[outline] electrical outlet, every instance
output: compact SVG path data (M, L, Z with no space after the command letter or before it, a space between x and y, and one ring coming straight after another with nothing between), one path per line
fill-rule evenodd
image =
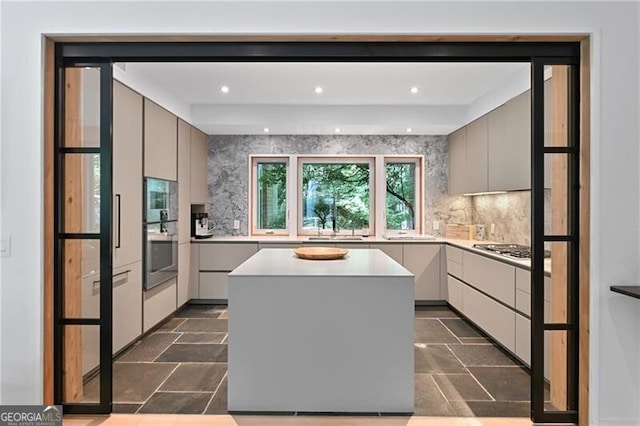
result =
M240 221L238 220L234 220L233 223L233 229L237 230L240 229Z
M495 223L491 223L490 226L490 233L492 236L495 235Z
M438 222L437 220L433 222L433 230L439 230L439 220Z

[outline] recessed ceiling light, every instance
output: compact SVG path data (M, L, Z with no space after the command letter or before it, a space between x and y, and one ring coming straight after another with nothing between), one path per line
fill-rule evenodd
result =
M270 129L269 131L269 128L266 127L262 130L266 133L269 133Z
M335 128L334 131L336 133L340 133L341 131L341 129L339 128Z
M410 88L410 92L413 94L417 94L419 90L417 86L416 88L415 86Z
M406 132L411 133L413 131L412 128L406 128Z
M316 88L315 86L314 92L317 94L321 94L323 92L323 88L319 86L317 86Z
M228 93L229 91L229 87L227 86L222 86L220 89L221 92L224 93Z

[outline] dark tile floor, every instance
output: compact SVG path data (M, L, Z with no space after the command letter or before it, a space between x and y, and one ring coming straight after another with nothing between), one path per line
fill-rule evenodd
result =
M191 305L178 313L151 334L147 335L115 360L113 394L115 412L210 414L226 414L227 375L227 323L225 306ZM415 414L426 416L528 417L530 413L530 377L525 369L488 340L482 333L446 307L417 307L415 314ZM91 390L92 384L88 382L84 392Z

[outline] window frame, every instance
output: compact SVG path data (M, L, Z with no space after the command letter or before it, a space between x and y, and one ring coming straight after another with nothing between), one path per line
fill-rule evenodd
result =
M383 155L382 180L382 192L384 192L384 198L383 207L381 210L381 222L383 231L383 235L400 234L422 234L425 227L424 207L425 199L425 184L424 165L425 159L424 155ZM415 229L400 230L387 228L386 188L387 176L386 170L387 164L392 164L399 163L404 164L411 163L415 163L415 203L414 207L415 221Z
M291 226L290 223L290 208L292 200L291 181L291 163L289 155L249 155L249 161L250 165L249 172L249 195L248 200L250 216L251 235L261 236L272 235L282 236L289 235ZM285 188L286 198L286 208L285 221L286 225L284 229L259 229L257 225L258 217L258 175L257 171L258 165L265 163L284 163L286 168L286 184Z
M317 229L305 230L302 226L302 186L303 176L302 169L304 164L314 163L329 164L350 164L357 163L368 164L370 169L369 178L369 226L366 235L371 236L375 236L376 222L376 185L377 179L376 156L370 155L323 155L306 155L297 157L297 175L296 196L294 201L296 204L295 208L297 213L296 227L298 236L309 236L317 234ZM351 231L342 229L337 231L335 235L351 235ZM364 235L362 227L361 229L354 230L354 235L360 236Z

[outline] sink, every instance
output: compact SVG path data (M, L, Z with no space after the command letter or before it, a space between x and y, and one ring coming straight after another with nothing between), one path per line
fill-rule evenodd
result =
M398 234L396 235L383 235L383 239L384 238L388 240L434 240L437 238L431 235L413 234Z
M364 239L360 236L338 236L334 237L328 236L310 236L307 240L314 241L319 241L317 240L324 241L361 241Z

